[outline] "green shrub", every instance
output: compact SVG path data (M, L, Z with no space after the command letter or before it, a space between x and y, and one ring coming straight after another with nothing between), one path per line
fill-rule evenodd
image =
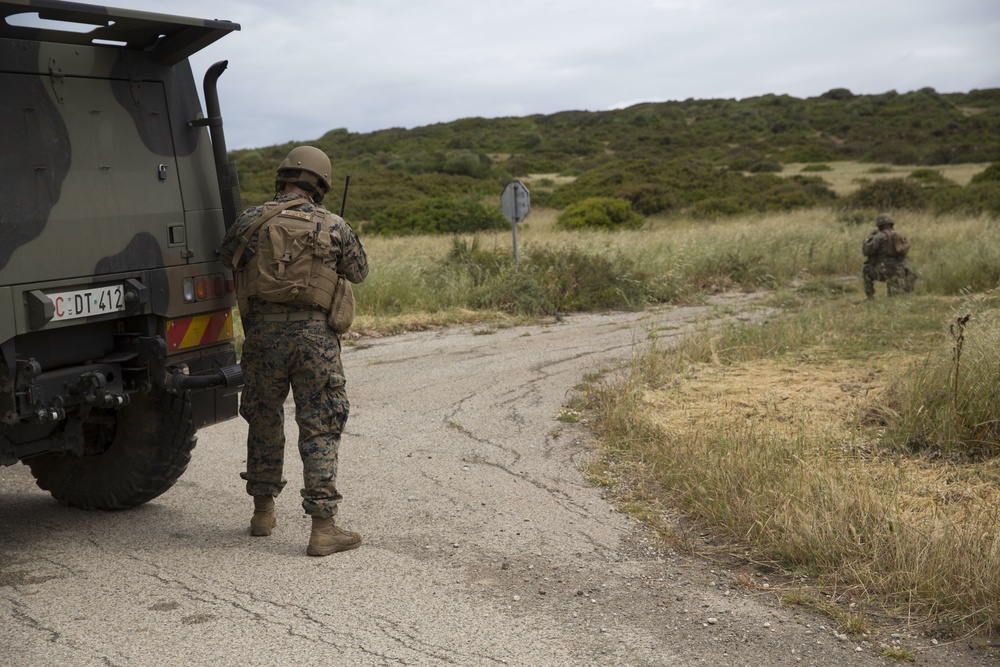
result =
M374 221L365 227L366 233L386 235L439 234L470 233L480 231L489 231L501 229L507 225L507 221L498 208L485 205L471 198L450 199L446 198L426 198L390 206L375 216Z
M518 143L520 148L531 149L536 147L542 143L542 136L536 131L525 131L520 134Z
M849 154L835 144L830 143L826 143L822 145L798 145L787 148L782 154L783 162L790 163L798 162L805 163L821 163L827 161L831 161L842 159Z
M473 293L473 307L489 310L493 310L512 314L532 316L550 316L558 314L560 310L551 300L543 284L539 282L531 272L519 267L513 267L494 276L492 280L483 284Z
M456 238L445 262L443 274L436 269L427 279L470 285L470 307L526 315L557 315L561 313L610 309L627 310L641 309L648 304L666 302L677 297L681 286L637 270L631 259L619 253L610 257L574 248L530 247L516 266L506 250L482 250L477 239L470 243Z
M690 212L697 217L712 218L811 206L832 201L836 196L821 179L797 175L787 180L771 173L746 174L703 164L685 162L617 161L585 172L574 182L557 187L552 194L551 204L556 207L568 207L589 197L610 197L626 199L631 203L634 211L646 216L661 213ZM764 160L759 155L749 154L735 159ZM792 194L791 189L801 190Z
M607 197L592 197L571 205L564 210L558 217L555 225L560 228L569 230L578 229L637 229L643 225L643 217L632 210L630 202L623 199Z
M909 178L925 187L957 187L957 184L943 176L940 171L927 168L915 170L909 174Z
M800 187L814 200L813 203L831 202L837 198L837 194L832 190L827 182L820 177L812 176L795 175L788 180Z
M735 158L728 163L727 167L728 171L739 172L749 171L750 167L757 162L760 158L754 155L747 156L743 156Z
M631 204L633 210L642 215L649 215L676 210L680 207L680 202L675 195L662 185L649 183L634 185L627 185L616 191L615 196L628 200Z
M780 173L783 169L782 163L772 160L765 160L756 161L747 168L748 173Z
M1000 181L983 181L979 182L971 182L963 188L954 187L933 192L931 199L931 204L935 213L959 213L973 216L985 214L1000 218Z
M471 150L474 146L473 138L466 136L455 136L447 144L449 149L464 149Z
M445 160L444 154L439 152L430 153L425 152L390 159L385 166L390 170L407 172L413 174L421 174L431 172L443 171L443 167Z
M543 247L530 249L524 269L531 272L544 287L549 300L559 312L588 311L608 309L639 310L651 302L665 302L676 294L668 286L653 277L634 269L632 260L621 254L609 257L586 252L576 248L564 248L554 249Z
M720 197L718 198L707 198L697 202L691 207L690 212L692 216L697 219L715 219L723 217L728 217L750 213L752 210L746 206L745 202L735 197Z
M492 163L487 155L470 152L460 152L448 157L443 163L440 170L444 173L454 175L462 175L477 178L485 177L489 173Z
M863 117L875 115L875 105L867 98L860 98L849 102L846 106L847 111L852 115L858 117Z
M873 161L898 165L908 165L920 163L923 157L919 148L910 140L902 138L876 142L867 153L866 159Z
M827 164L820 163L818 164L810 164L803 167L801 171L804 172L817 172L830 171L834 170Z
M820 96L821 98L839 101L853 99L854 95L848 88L834 88L824 93Z
M774 187L764 194L764 207L771 211L786 211L814 206L816 201L805 188L792 181Z
M532 207L547 207L551 206L551 190L545 190L541 189L532 191L530 197Z
M751 108L742 106L738 106L734 112L730 114L729 121L732 125L752 130L762 130L766 128L765 121L757 111Z
M973 176L970 182L972 184L976 184L988 182L1000 182L1000 162L989 165L984 171Z
M779 173L784 170L781 163L770 159L758 157L745 157L734 160L728 164L729 171L756 173Z
M928 199L926 194L918 183L911 180L896 178L878 180L864 185L849 198L848 205L857 208L885 210L892 209L921 210L925 208Z

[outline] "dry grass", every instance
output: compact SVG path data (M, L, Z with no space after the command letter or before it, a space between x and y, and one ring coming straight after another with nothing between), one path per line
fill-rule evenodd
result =
M567 176L556 173L535 173L522 180L527 187L539 187L543 189L550 188L557 185L562 185L576 181L576 176Z
M872 394L884 390L885 368L859 367L858 363L836 360L817 365L764 360L732 366L691 366L687 372L662 389L644 392L644 401L653 411L655 422L669 433L691 438L708 424L742 425L747 427L768 425L778 435L792 437L806 430L809 438L841 437L845 427L853 425Z
M1000 465L991 462L947 463L916 457L908 458L886 453L880 440L884 430L870 420L885 409L885 393L897 378L898 369L921 361L918 356L898 354L860 363L836 359L821 363L797 362L794 366L782 361L764 360L729 366L694 366L667 387L643 392L643 401L653 422L674 440L697 439L705 431L730 432L749 430L788 440L800 439L807 449L822 450L824 456L868 466L875 477L902 473L905 483L898 488L898 509L912 517L930 518L943 513L957 523L976 515L983 507L1000 506Z
M728 364L698 363L651 382L648 372L630 368L628 381L599 388L601 408L597 429L608 445L608 456L601 465L627 471L629 481L617 490L632 505L638 497L651 506L675 506L751 553L754 559L777 562L792 570L816 573L815 585L835 588L861 606L919 623L945 623L971 630L1000 627L1000 538L995 529L1000 513L1000 464L938 461L903 455L884 446L885 429L878 422L886 409L886 393L904 369L920 361L919 355L900 351L873 355L862 363L838 359L832 350L811 349L784 359L760 359Z
M628 257L636 270L683 287L681 293L769 287L804 281L827 281L847 275L859 276L862 262L860 244L874 226L847 224L833 210L817 209L710 222L668 217L651 218L641 231L565 231L554 227L559 211L536 206L518 229L518 250L523 259L532 248L573 248L588 254ZM396 318L409 315L445 313L468 307L465 285L425 288L426 275L439 271L456 238L419 236L402 238L364 237L372 271L368 281L356 290L360 315ZM897 216L899 226L914 243L909 257L919 276L917 292L932 291L951 295L967 288L980 289L1000 260L1000 228L990 219L916 213ZM510 229L475 236L481 249L513 254ZM473 237L459 237L458 241L469 243Z

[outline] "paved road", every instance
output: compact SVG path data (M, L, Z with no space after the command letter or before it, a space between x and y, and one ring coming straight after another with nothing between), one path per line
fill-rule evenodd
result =
M769 604L768 597L729 587L730 574L664 549L649 532L613 508L579 471L590 454L583 428L556 420L561 407L585 374L630 354L654 326L664 338L684 335L718 310L694 307L635 314L575 317L550 325L497 330L452 329L364 341L344 353L353 408L341 454L342 522L366 536L362 549L319 559L304 556L309 520L302 515L297 492L301 468L290 446L287 490L278 500L279 528L271 538L250 538L247 528L251 505L238 476L244 465L245 423L236 420L201 431L191 466L178 485L158 500L130 512L92 513L59 506L35 487L24 465L0 470L0 666L417 665L882 665L872 653L835 639L821 620ZM297 437L289 405L288 436Z

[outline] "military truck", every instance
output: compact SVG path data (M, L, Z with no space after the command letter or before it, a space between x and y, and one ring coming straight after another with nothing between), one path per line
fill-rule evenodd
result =
M199 427L235 417L242 380L233 345L234 284L217 258L217 248L241 207L235 166L228 162L216 84L228 63L215 63L204 76L205 114L188 57L240 27L233 22L187 18L50 0L0 1L0 464L27 463L39 486L61 502L89 509L123 509L149 501L170 488L187 468Z

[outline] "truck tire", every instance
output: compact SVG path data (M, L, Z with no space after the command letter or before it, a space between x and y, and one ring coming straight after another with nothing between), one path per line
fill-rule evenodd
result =
M84 425L85 455L65 454L47 454L26 460L39 487L62 503L90 510L118 510L138 506L164 493L176 482L186 469L196 442L190 392L178 397L159 389L147 393L133 395L131 402L121 410L104 410Z

